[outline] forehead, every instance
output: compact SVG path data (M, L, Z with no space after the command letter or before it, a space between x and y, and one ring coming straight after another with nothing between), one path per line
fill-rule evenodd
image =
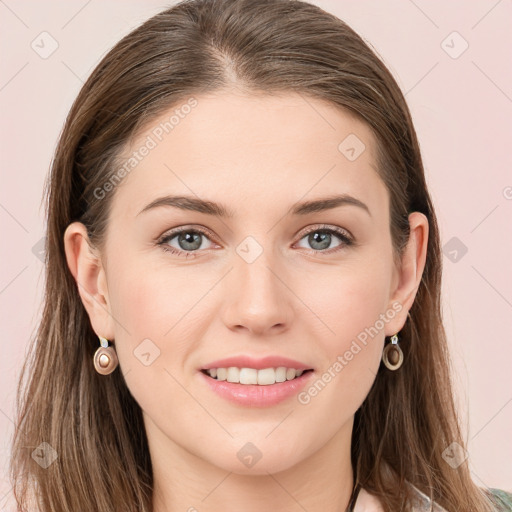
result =
M202 198L230 202L230 210L240 212L267 209L272 205L286 204L327 194L346 193L358 196L380 208L386 207L385 188L376 171L375 138L370 128L351 112L323 101L292 92L278 95L250 95L232 91L225 91L204 95L200 95L172 106L163 114L145 126L119 160L128 172L115 193L113 211L132 218L153 199L166 193L196 195Z

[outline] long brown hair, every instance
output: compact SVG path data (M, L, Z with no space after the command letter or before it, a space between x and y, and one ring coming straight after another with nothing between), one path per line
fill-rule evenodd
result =
M73 220L85 223L92 245L102 249L113 191L98 199L98 190L114 176L122 150L149 121L192 96L235 85L249 92L279 93L295 92L351 110L372 129L378 144L378 171L390 194L390 231L397 263L409 236L408 213L421 211L430 221L426 264L417 295L400 338L407 362L396 373L380 368L373 387L355 417L351 460L357 481L368 491L379 497L386 512L409 511L408 481L449 511L493 511L487 492L473 484L466 462L454 469L442 458L443 451L454 442L465 448L454 403L440 299L442 262L438 225L426 183L417 138L405 99L392 75L368 45L344 22L316 6L296 0L188 0L161 12L122 39L101 61L82 88L67 117L45 187L47 224L45 297L42 318L21 373L18 387L16 429L13 444L11 470L17 504L24 511L33 498L30 510L52 511L149 512L152 508L152 470L141 410L128 390L120 370L106 376L97 375L91 361L98 342L66 262L63 240L64 231ZM31 455L37 449L49 464L37 464Z

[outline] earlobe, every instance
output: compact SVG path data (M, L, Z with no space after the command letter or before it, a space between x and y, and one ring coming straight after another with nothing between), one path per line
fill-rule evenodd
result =
M77 289L83 304L90 318L92 326L96 333L109 339L114 339L113 327L109 308L105 274L100 258L91 246L85 225L79 222L73 222L66 229L64 236L64 244L67 263L77 285Z

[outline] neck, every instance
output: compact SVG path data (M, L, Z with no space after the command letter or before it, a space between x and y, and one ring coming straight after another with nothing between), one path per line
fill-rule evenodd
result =
M277 509L281 512L296 512L299 508L311 512L345 512L348 508L353 489L353 475L350 454L352 420L342 427L326 444L306 458L286 469L273 472L271 464L263 465L264 456L254 467L260 465L259 474L250 473L240 474L205 460L169 440L161 431L157 435L156 426L147 420L147 429L152 432L150 446L153 468L154 489L153 498L153 512L216 512L220 510L224 512L258 512Z

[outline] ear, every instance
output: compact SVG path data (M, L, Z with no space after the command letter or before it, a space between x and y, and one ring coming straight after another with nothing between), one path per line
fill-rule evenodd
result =
M392 283L390 301L387 308L394 309L392 304L397 302L401 304L402 308L391 321L386 324L385 336L391 336L399 332L403 327L407 319L407 315L413 303L421 281L426 261L429 227L428 220L426 216L420 212L413 212L409 215L410 235L407 245L402 256L401 264L401 268L395 268Z
M99 255L90 242L85 225L79 222L73 222L66 229L64 236L64 244L67 262L69 268L77 284L80 297L90 318L91 324L96 334L110 340L114 339L114 322L111 314L108 293L106 274Z

